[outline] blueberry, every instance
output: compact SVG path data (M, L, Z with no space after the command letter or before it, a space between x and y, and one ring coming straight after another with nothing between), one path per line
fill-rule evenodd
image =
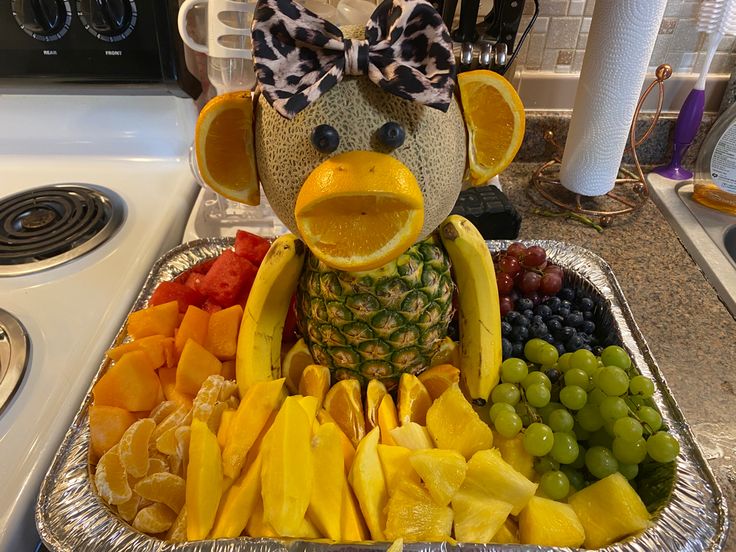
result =
M512 328L511 324L505 320L504 319L501 323L501 332L503 337L507 337L510 333Z
M548 322L554 320L556 320L562 323L564 321L564 317L558 314L553 314L552 317L551 315L547 321Z
M551 318L551 319L547 320L546 324L549 331L553 333L561 329L563 325L561 320Z
M557 312L559 316L563 317L563 319L569 315L570 314L570 310L571 309L567 308L560 307Z
M528 327L531 323L530 319L522 315L518 319L513 325L515 327L521 326L522 327Z
M540 315L536 314L532 316L531 321L532 324L544 324L544 320Z
M583 347L584 342L581 336L576 334L571 337L565 342L565 348L567 352L573 352Z
M584 312L591 311L593 310L594 304L593 300L587 297L582 297L579 301L578 303L580 310Z
M580 347L582 349L584 349L592 352L592 349L590 345L589 344L585 344Z
M526 318L531 321L531 320L534 315L533 311L531 309L527 309L523 311L522 310L522 315Z
M405 142L405 132L402 126L396 122L390 121L381 126L378 132L378 138L386 147L393 149L400 147Z
M594 332L596 327L594 322L593 322L589 320L584 320L580 327L580 331L584 332L587 334L592 335Z
M531 310L534 308L534 304L532 300L528 298L524 297L518 300L516 304L516 308L518 311L523 312L526 310Z
M562 342L567 342L576 333L574 329L568 326L563 326L558 332L554 334L557 339Z
M557 310L560 306L561 300L559 297L553 296L544 301L544 305L549 307L553 313L557 311Z
M583 324L584 320L582 314L578 311L573 311L569 315L565 317L565 325L575 328Z
M511 311L506 314L505 318L508 323L512 325L513 325L517 324L519 319L523 317L522 316L520 312L516 311Z
M546 374L552 384L556 383L559 379L561 375L561 373L558 369L554 368L552 368L548 370L547 369Z
M512 343L512 357L517 358L522 358L523 356L524 344L521 342L516 342Z
M511 339L515 341L524 341L528 339L529 335L529 329L524 326L513 326L511 334Z
M572 302L568 300L562 300L560 303L559 308L565 309L572 310Z
M599 345L597 345L592 348L592 352L597 356L600 356L604 348Z
M548 334L539 337L542 339L547 342L553 345L555 344L555 339L552 335L548 333Z
M538 323L532 323L529 329L529 333L532 337L541 338L549 334L549 330L544 322Z
M560 343L555 343L554 345L557 350L559 355L561 355L565 353L566 351L564 344Z
M336 129L330 125L322 124L314 128L311 134L311 143L319 152L327 154L334 152L339 145L339 135Z
M503 339L502 337L502 357L504 360L511 357L512 353L512 344L509 340L504 337Z
M548 319L552 314L552 309L547 304L541 304L534 308L534 312L544 320Z
M592 320L593 318L593 312L591 311L585 311L582 313L583 315L584 320Z
M559 297L564 300L571 301L575 300L575 294L576 296L575 290L572 288L567 287L563 287L558 294L558 298Z

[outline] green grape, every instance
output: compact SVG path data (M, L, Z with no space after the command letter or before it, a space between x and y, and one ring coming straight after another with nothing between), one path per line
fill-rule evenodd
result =
M580 349L572 353L570 360L570 365L571 369L578 369L583 371L590 376L598 368L598 359L593 353L585 349Z
M608 396L603 391L596 387L596 388L592 389L588 394L587 404L600 405L603 400Z
M557 470L544 472L540 479L540 487L543 493L553 500L562 500L569 494L570 488L570 483L568 478L564 472Z
M525 401L521 401L515 406L515 410L517 414L521 418L523 426L526 427L531 424L535 416L536 412L534 408L529 406Z
M553 411L560 410L560 409L564 410L564 406L558 402L552 401L546 405L542 407L537 409L537 413L541 416L544 422L547 423Z
M610 437L613 438L615 437L615 433L613 428L614 424L614 421L604 421L604 425L603 428Z
M660 431L650 436L646 442L646 448L649 455L653 460L662 463L667 463L673 461L679 453L679 442L669 433L665 431Z
M555 460L549 456L542 456L534 459L534 470L539 474L543 474L549 471L552 471L560 469L560 464Z
M582 465L576 469L571 466L564 466L560 467L560 471L561 471L567 476L570 486L576 490L582 490L585 486L585 480L583 475L580 470L583 466Z
M616 437L628 441L635 441L641 438L643 434L643 428L640 422L633 418L627 416L617 419L614 423L614 433Z
M639 468L638 464L623 464L619 462L619 471L627 480L631 481L636 478L639 472Z
M588 388L590 381L588 374L584 371L579 369L574 368L570 368L564 375L564 381L566 386L570 386L574 385L583 388L585 391Z
M553 431L546 425L541 423L535 422L530 425L524 432L523 445L526 451L533 456L544 456L549 453L553 445L554 437Z
M531 362L538 364L541 364L536 358L536 354L541 347L547 345L547 342L539 338L533 338L528 340L524 346L523 352L525 357Z
M573 431L579 441L586 441L590 436L591 432L580 425L580 424L576 418L575 425Z
M585 466L585 454L587 449L583 445L579 444L578 445L579 450L577 458L568 466L576 469L583 469Z
M646 442L643 438L633 441L628 441L618 438L614 438L612 445L612 450L614 455L619 462L626 464L639 464L646 458L647 452L647 447Z
M500 412L505 411L515 413L514 406L503 402L498 403L494 403L490 408L489 412L489 416L492 422L496 419L497 416Z
M578 411L575 417L578 424L584 429L589 432L593 432L598 430L603 426L604 421L600 414L599 407L596 405L587 404ZM578 433L578 437L580 440L580 436Z
M627 392L629 384L629 380L628 376L624 370L616 366L605 366L599 371L597 378L597 384L599 388L609 396L620 396Z
M599 408L602 418L607 422L613 422L621 418L628 416L629 410L625 401L620 397L607 397L600 403Z
M628 370L631 366L631 359L625 350L619 346L611 345L604 349L601 354L601 360L605 366L616 366L624 370Z
M561 464L570 464L577 459L579 452L579 446L574 436L569 433L563 432L555 432L553 445L549 455Z
M551 412L546 420L546 422L554 432L572 432L574 425L574 419L571 413L563 408L558 408Z
M544 341L544 346L540 346L540 347L536 353L537 363L543 365L552 365L556 363L559 357L559 353L555 347L548 343Z
M559 397L563 405L572 410L579 410L585 406L587 399L587 394L584 389L576 385L568 385L560 391Z
M531 371L522 382L522 387L527 390L529 386L536 384L542 384L546 386L550 391L552 386L551 382L547 376L543 372L539 371Z
M502 383L497 385L494 388L491 395L492 403L498 403L503 402L512 405L516 405L520 399L520 392L517 386L511 383Z
M630 380L629 387L629 392L633 395L639 395L645 398L649 398L653 396L655 388L652 380L642 375L637 375Z
M527 364L524 360L517 358L508 358L501 364L501 381L504 383L519 383L525 378L528 373L528 368Z
M638 408L636 413L641 422L646 425L645 429L650 433L654 433L660 429L662 425L662 419L660 414L654 408L643 405Z
M567 352L559 356L557 363L558 369L563 373L567 372L570 368L570 359L573 353Z
M515 412L510 412L505 410L498 413L494 422L494 427L499 434L506 438L512 438L516 436L522 428L523 425L521 417Z
M618 462L612 453L610 449L602 446L593 446L586 451L585 458L585 463L588 470L592 475L598 479L602 479L618 471Z
M529 386L526 390L525 394L528 403L533 406L539 408L543 407L549 403L551 395L549 390L543 383L538 383Z
M588 447L599 446L610 448L613 440L613 438L603 427L598 430L594 432L592 432L587 441Z

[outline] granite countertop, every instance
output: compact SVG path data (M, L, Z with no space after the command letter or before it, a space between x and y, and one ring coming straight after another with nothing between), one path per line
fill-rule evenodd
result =
M736 551L736 427L733 404L736 400L736 321L728 311L654 203L650 200L638 211L613 224L600 233L593 228L578 222L532 214L534 206L527 195L528 183L537 163L514 163L501 176L501 186L523 218L519 239L553 239L586 247L607 261L617 278L638 325L679 406L704 452L727 499L731 530L724 550Z

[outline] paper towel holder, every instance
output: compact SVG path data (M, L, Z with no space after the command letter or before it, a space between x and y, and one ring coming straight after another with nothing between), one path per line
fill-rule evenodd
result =
M557 151L553 158L537 168L531 177L527 192L531 200L537 205L541 203L535 193L548 202L553 204L559 210L558 214L572 213L580 215L587 215L599 218L600 226L609 226L615 217L629 214L641 208L650 197L645 177L641 168L636 150L652 133L661 113L664 93L664 83L672 74L672 67L666 63L657 67L654 79L640 97L635 110L630 128L628 149L634 162L636 172L620 167L613 189L604 195L598 196L586 196L572 192L560 184L559 173L563 149L555 140L554 133L550 130L544 131L544 139L555 147ZM636 125L643 103L655 87L658 89L658 101L651 124L640 138L636 138Z

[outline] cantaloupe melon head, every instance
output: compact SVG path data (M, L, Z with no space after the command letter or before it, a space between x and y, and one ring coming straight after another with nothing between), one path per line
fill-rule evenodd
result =
M466 132L461 111L457 101L453 99L447 113L393 95L384 91L364 76L346 76L342 81L290 120L282 117L261 95L255 108L255 145L258 173L266 196L277 215L292 232L299 234L295 213L297 198L306 178L325 161L346 152L359 151L380 152L403 163L415 177L424 201L424 221L416 240L422 239L435 230L452 209L460 192L466 165ZM319 152L311 142L312 131L319 125L330 125L339 133L339 144L336 150L327 154ZM378 131L386 122L396 122L404 129L405 139L402 145L394 149L385 146L378 138ZM364 28L348 27L341 30L347 38L363 38Z

